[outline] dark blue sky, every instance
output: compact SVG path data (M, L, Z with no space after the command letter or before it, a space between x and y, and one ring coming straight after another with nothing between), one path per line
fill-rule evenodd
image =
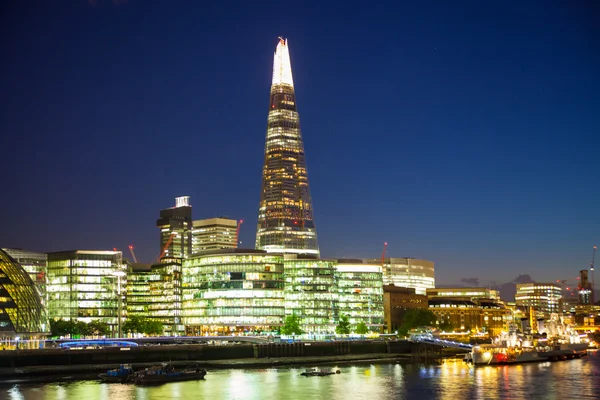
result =
M155 223L159 210L173 205L175 195L191 195L195 219L223 215L245 219L241 234L244 244L253 247L259 197L273 53L279 34L288 38L321 250L324 257L379 257L385 240L389 242L388 255L433 259L439 283L458 283L463 276L507 282L520 273L530 273L535 280L572 279L589 264L593 244L600 244L600 7L594 1L499 2L419 2L361 3L362 8L318 2L204 2L131 0L117 4L110 1L39 1L16 1L2 5L2 57L0 125L4 189L0 201L1 216L0 245L46 251L79 248L122 248L134 243L140 260L148 262L159 252Z

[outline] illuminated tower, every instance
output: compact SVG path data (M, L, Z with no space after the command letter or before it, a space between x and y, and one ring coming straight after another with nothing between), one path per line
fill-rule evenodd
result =
M313 210L308 181L304 149L296 103L288 46L286 40L280 38L275 52L266 139L262 186L257 229L256 248L272 252L294 253L315 256L319 255L316 231L313 216Z

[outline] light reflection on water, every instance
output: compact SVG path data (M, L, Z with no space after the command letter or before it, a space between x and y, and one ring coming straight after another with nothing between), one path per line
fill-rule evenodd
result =
M303 400L316 399L346 400L351 399L432 399L449 400L472 399L564 399L568 398L589 399L600 398L600 355L592 352L589 357L580 360L507 366L490 366L475 368L460 361L449 361L441 365L391 364L361 365L338 367L343 373L333 376L307 378L299 375L304 369L232 370L210 371L205 381L195 381L166 384L156 387L137 387L133 385L107 384L91 381L45 384L21 384L10 387L0 387L0 398L45 400L92 399L126 400L195 399L299 399Z

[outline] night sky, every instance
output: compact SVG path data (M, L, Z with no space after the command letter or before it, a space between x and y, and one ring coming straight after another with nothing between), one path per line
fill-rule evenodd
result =
M260 189L273 54L280 34L288 39L322 257L380 257L384 240L390 256L423 258L435 261L438 284L453 284L465 278L506 282L525 272L537 281L572 279L591 262L592 246L600 241L600 7L596 1L494 2L391 2L386 6L362 1L357 9L347 3L151 1L147 0L45 1L3 1L0 24L2 60L0 121L3 188L1 198L0 246L46 251L135 247L140 261L149 262L159 253L159 235L155 223L160 209L174 205L174 196L190 195L195 219L224 215L245 221L241 233L244 247L253 247Z

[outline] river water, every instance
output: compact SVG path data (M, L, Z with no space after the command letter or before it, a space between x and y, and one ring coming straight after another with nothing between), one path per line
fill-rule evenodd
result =
M366 399L441 399L449 400L482 399L600 399L600 353L591 353L583 359L551 363L549 362L508 366L490 366L474 368L460 361L449 360L440 365L398 364L375 364L345 365L337 367L342 374L324 377L302 377L300 368L283 368L259 370L210 370L205 380L165 384L154 387L137 387L133 385L106 384L95 381L62 382L41 384L25 383L0 386L0 399L60 400L65 399L83 400L102 399L116 400L201 399L217 400L222 399L298 399L302 400L317 399L337 400Z

